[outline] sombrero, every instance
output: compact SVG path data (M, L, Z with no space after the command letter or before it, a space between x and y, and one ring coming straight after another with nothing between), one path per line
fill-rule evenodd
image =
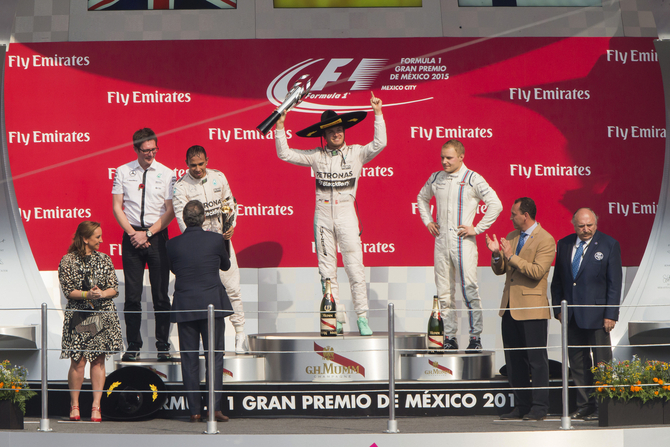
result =
M297 132L296 134L301 137L320 137L324 135L326 129L337 126L342 126L345 130L361 122L366 116L368 112L362 111L357 111L346 113L339 115L335 112L331 110L326 110L321 116L321 121L304 129Z
M103 416L110 419L121 420L131 420L147 418L161 409L166 400L167 396L164 392L166 388L161 378L150 369L145 367L132 366L122 368L110 373L105 382L103 395L101 403Z

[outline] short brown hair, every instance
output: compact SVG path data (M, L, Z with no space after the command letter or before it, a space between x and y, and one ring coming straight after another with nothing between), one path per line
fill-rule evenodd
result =
M155 141L157 146L157 137L155 133L152 129L148 128L143 128L136 131L133 135L133 145L136 150L140 150L141 145L145 142L151 140Z
M531 219L535 220L537 210L535 202L531 198L525 197L515 199L514 204L518 203L520 204L519 211L523 214L528 213Z

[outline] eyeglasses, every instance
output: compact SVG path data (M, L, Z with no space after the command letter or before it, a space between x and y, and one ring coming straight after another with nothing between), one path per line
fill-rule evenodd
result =
M160 149L157 147L149 149L138 149L139 151L140 152L144 154L148 154L152 152L156 152Z

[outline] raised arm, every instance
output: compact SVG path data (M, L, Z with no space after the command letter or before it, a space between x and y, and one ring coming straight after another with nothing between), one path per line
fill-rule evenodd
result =
M285 130L284 123L287 112L283 112L276 124L275 135L275 142L277 154L280 159L296 165L305 166L311 166L311 159L310 154L314 151L307 151L292 149L288 146Z

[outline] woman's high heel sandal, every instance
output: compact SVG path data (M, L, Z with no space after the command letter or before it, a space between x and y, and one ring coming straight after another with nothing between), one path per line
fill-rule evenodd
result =
M91 422L101 422L101 415L97 417L94 417L93 412L98 412L100 415L100 407L92 407L92 411L91 418L90 417Z
M75 415L71 414L76 410L78 413L79 411L79 406L71 406L70 411L70 415L69 417L70 421L80 421L80 414Z

